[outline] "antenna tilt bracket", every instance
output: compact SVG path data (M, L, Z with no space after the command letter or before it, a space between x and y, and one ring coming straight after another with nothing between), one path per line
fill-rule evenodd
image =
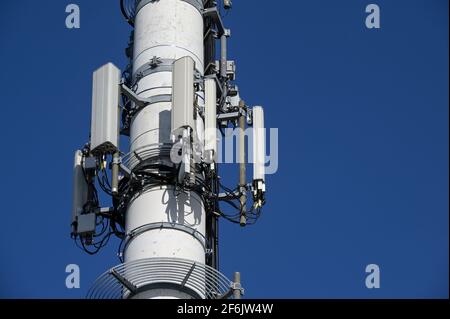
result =
M127 86L122 82L121 84L120 82L121 93L126 96L140 108L142 108L151 103L147 100L140 97Z

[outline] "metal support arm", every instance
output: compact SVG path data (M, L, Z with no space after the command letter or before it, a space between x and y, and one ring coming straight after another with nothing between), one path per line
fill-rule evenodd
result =
M214 8L210 8L204 9L203 14L204 17L211 17L214 21L215 22L218 29L218 36L221 36L225 34L226 33L226 29L225 28L218 10L217 7L212 7Z

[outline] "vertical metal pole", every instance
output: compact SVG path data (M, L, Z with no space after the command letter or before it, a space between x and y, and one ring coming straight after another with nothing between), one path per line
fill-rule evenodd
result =
M226 78L227 76L227 36L225 33L221 35L221 57L220 74L222 78Z
M172 71L155 72L141 78L139 74L142 69L147 69L150 63L155 57L161 61L171 61L190 56L194 61L196 70L202 77L204 72L204 47L203 43L204 23L202 12L188 2L179 0L166 0L162 1L150 1L144 6L139 6L135 16L134 45L132 71L133 77L140 80L135 94L142 98L152 98L161 95L172 95L172 87L166 85L173 82ZM137 192L128 206L125 216L125 231L130 232L149 224L158 223L162 221L179 224L191 228L192 232L188 233L175 228L151 229L145 230L125 247L124 254L125 263L148 258L176 258L185 259L201 264L205 264L205 253L203 243L193 235L194 231L204 237L206 232L206 214L204 201L195 191L176 192L171 181L160 185L147 184L145 192ZM141 111L134 114L130 126L130 152L133 156L133 164L129 164L132 172L143 172L160 175L166 175L166 167L174 164L165 149L170 145L172 102L162 101L145 106ZM175 298L185 299L189 296L184 291L174 288L155 289L151 287L135 298ZM200 297L206 297L206 290L198 288ZM192 167L186 166L186 173ZM187 107L193 108L189 101ZM190 139L190 134L183 136ZM200 4L204 1L194 1ZM198 116L195 124L200 120Z
M226 32L222 34L220 39L221 41L220 71L220 75L223 80L223 86L222 88L223 92L223 96L227 96L228 92L227 79L227 36ZM223 109L225 102L225 98L223 98L220 105Z
M219 270L219 221L218 217L214 216L214 240L214 268L217 270Z
M220 266L219 261L220 261L219 256L219 217L215 215L213 216L214 222L214 249L215 259L214 264L215 264L214 268L218 271ZM214 188L215 193L219 193L220 191L219 180L216 178L213 183L214 183L213 190ZM215 202L214 207L214 212L217 212L217 202ZM216 172L217 176L218 174L218 170ZM216 169L218 169L219 168L217 166Z
M113 154L112 171L112 183L111 187L112 189L112 193L115 197L119 193L118 186L119 168L119 164L120 156L119 152L117 152Z
M234 275L234 280L233 278L234 284L233 295L234 299L241 299L241 277L240 272L235 272Z
M245 144L246 146L245 139L245 126L246 122L245 109L245 103L242 99L239 103L239 108L242 113L239 118L239 161L240 169L239 184L241 193L240 200L240 208L241 210L240 223L241 227L246 226L247 222L246 213L246 204L247 200L246 189L246 155L245 148L246 150Z

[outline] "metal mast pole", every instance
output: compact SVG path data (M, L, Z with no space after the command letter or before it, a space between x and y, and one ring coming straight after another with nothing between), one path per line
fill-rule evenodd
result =
M133 78L138 79L142 73L151 73L135 82L136 94L143 98L161 98L172 95L172 70L170 66L174 61L187 56L193 59L198 73L203 76L204 64L202 1L165 0L161 1L143 1L137 5L134 28ZM126 229L128 233L149 225L160 223L160 227L143 231L128 244L125 251L125 262L154 257L181 258L205 264L205 243L200 241L199 237L205 237L205 210L203 200L195 192L179 193L172 185L162 186L149 187L135 198L128 208L126 215ZM171 102L158 102L144 107L133 117L130 127L130 152L136 155L135 166L146 162L155 167L161 164L171 165L169 154L163 150L171 145ZM178 290L166 288L148 291L135 297L156 298L186 298L190 296ZM159 174L158 168L154 168L152 173ZM172 225L184 225L179 229ZM192 236L196 232L201 236Z

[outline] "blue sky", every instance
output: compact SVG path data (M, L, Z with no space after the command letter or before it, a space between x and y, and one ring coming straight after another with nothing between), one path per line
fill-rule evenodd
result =
M365 29L365 6L372 2L356 0L313 0L291 1L284 6L272 1L236 1L234 10L225 19L233 34L229 56L237 61L238 83L244 98L249 104L265 106L267 127L279 128L279 172L268 178L268 201L258 225L245 229L221 223L221 270L229 276L235 271L240 270L248 298L448 298L449 266L448 75L448 0L374 0L381 8L381 30ZM117 240L95 257L87 256L70 241L71 177L73 152L88 140L90 118L91 74L98 66L110 61L123 68L126 62L124 52L130 29L121 16L116 0L76 0L81 9L81 30L67 30L64 23L68 1L38 1L24 0L3 2L0 14L1 51L2 158L0 257L0 298L83 298L94 278L119 261L116 257ZM72 262L81 266L81 289L69 290L65 287L65 267ZM381 289L369 290L365 287L365 266L374 263L381 267ZM237 175L233 167L226 167L223 175Z

